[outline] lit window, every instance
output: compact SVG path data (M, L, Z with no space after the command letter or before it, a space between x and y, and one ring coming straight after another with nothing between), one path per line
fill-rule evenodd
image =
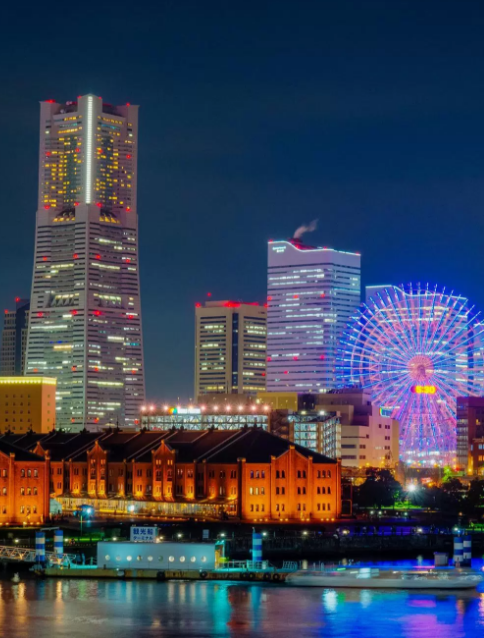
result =
M190 560L192 563L196 562L196 557L194 556L193 557L192 556Z
M169 556L169 560L170 562L174 562L175 558L174 556Z
M181 556L179 560L181 561L179 562L185 562L185 556Z
M148 561L151 562L153 561L153 556L148 556Z

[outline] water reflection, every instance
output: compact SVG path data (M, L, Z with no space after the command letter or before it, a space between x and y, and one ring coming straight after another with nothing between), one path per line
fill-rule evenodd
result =
M163 583L136 581L55 580L26 580L17 585L0 580L0 634L11 638L65 636L72 638L147 638L163 636L200 637L277 636L281 638L300 638L314 636L356 638L425 638L431 636L442 638L474 638L484 634L484 594L448 592L440 594L366 590L303 589L271 585L198 582L177 582Z

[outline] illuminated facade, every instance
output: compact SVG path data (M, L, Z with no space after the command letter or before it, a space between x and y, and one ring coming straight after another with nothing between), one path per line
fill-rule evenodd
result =
M56 379L43 377L0 377L0 432L10 431L14 433L25 433L29 431L40 433L47 433L54 429L56 424Z
M310 248L297 239L286 241L270 241L268 247L267 391L274 392L320 393L335 387L335 359L338 342L348 321L360 304L360 255L326 248Z
M57 427L75 430L93 429L114 421L122 425L133 424L144 397L144 380L138 260L137 174L138 106L110 106L94 95L86 95L73 102L62 104L51 101L41 103L39 183L35 254L25 374L57 377Z
M24 374L25 356L27 342L29 310L30 304L28 299L15 298L16 308L14 311L5 310L0 355L0 375L11 376L20 376Z
M265 388L266 382L266 308L256 303L243 303L231 301L210 301L203 304L196 304L195 323L195 398L208 394L220 393L254 395Z
M476 473L479 466L482 472L484 457L483 449L482 445L484 437L484 396L474 397L464 396L466 397L457 397L456 404L456 427L457 467L471 474Z
M150 430L169 430L173 428L183 428L189 430L202 430L214 427L218 429L240 429L241 427L255 425L267 429L269 417L269 411L267 406L261 407L253 405L249 406L243 406L239 409L233 409L222 406L210 407L203 406L177 407L164 406L160 408L153 406L142 406L139 419L141 427Z
M259 427L234 430L142 432L131 433L114 430L102 433L86 432L70 434L56 432L46 435L5 436L0 438L0 453L2 441L46 460L50 468L50 494L62 504L64 511L71 511L83 504L90 504L99 516L108 513L116 515L145 515L164 517L232 518L248 522L277 521L324 521L338 518L341 511L341 474L338 462L268 433Z

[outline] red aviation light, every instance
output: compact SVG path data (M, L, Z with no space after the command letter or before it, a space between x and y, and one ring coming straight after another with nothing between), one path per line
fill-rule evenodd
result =
M47 103L55 103L55 100L51 99L44 101Z
M77 153L79 153L81 149L80 148L76 148L75 151Z
M294 361L298 361L299 357L298 356L294 356L293 359Z
M134 319L134 315L132 314L126 314L126 318L129 319Z
M50 205L47 204L43 206L45 210L46 210L50 209Z
M95 204L97 205L96 206L100 208L102 207L102 203L100 202L99 202Z
M99 310L96 310L92 313L96 316L101 316L102 314L103 313Z
M297 294L292 297L295 299L299 299L299 294L298 296Z
M263 372L260 374L264 377L267 375L265 374L267 373Z
M75 316L76 314L77 316L78 312L76 309L74 309L70 311L71 313L71 315Z
M97 418L94 418L94 423L98 423L99 421L99 417L95 417Z
M5 314L8 314L9 312L8 308L7 310L6 308L4 311Z
M94 367L94 372L99 372L99 367L95 366L97 367Z
M20 301L20 297L15 297L15 302L19 302Z
M267 356L267 361L271 361L272 359L272 357L271 356Z
M78 259L79 256L78 253L74 253L73 255L73 259Z
M100 254L96 254L95 257L95 259L99 260L101 259L101 255Z
M288 374L290 373L286 370L285 369L284 374Z
M195 305L196 308L199 308L203 305L199 302L197 302Z
M224 303L224 307L233 308L239 308L241 304L238 302L229 301ZM251 305L253 305L252 303Z
M51 152L49 151L48 150L45 154L46 157L50 157L51 156Z
M272 296L268 296L267 299L268 301L272 301L273 297L272 299Z
M43 256L42 259L43 261L47 261L47 257L45 256Z
M126 157L127 159L131 159L132 155L131 154L127 154Z
M44 315L44 313L42 312L38 312L37 315L37 317L42 318Z
M131 263L131 258L126 258L126 263Z
M127 206L126 209L127 212L130 212L131 211L131 207L129 206Z
M137 370L136 372L136 369L132 369L131 373L134 374L136 374Z
M80 205L79 202L74 202L74 206L76 207Z
M77 369L77 365L73 365L71 368L71 371L75 372Z
M320 359L323 360L325 359L325 355L323 353L321 356L320 354Z

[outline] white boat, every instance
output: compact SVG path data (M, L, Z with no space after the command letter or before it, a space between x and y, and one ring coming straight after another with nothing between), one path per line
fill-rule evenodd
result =
M433 589L437 590L444 589L474 589L484 580L484 575L475 572L443 571L433 569L421 570L382 570L371 568L356 568L354 569L340 569L324 571L313 571L301 570L288 575L285 582L289 585L300 587L330 587L390 589Z

